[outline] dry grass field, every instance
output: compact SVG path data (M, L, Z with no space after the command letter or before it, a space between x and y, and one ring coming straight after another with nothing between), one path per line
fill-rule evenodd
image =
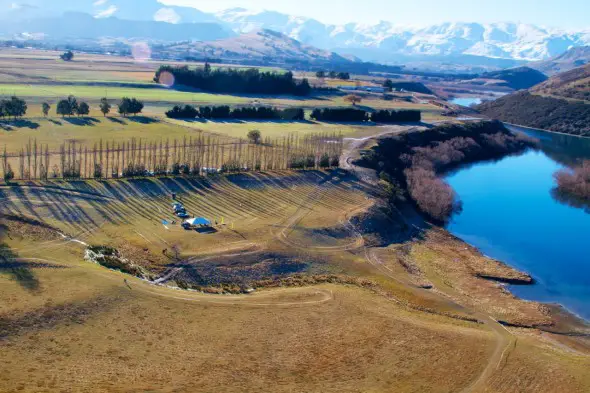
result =
M464 292L472 288L455 280L468 280L448 269L449 262L474 270L475 251L456 251L460 245L429 240L400 243L389 258L385 249L369 247L347 223L348 216L371 206L369 186L349 175L322 172L292 173L244 174L209 180L170 179L98 182L55 182L2 187L4 255L12 255L0 264L0 297L5 300L0 309L0 348L2 354L0 386L3 391L258 391L443 392L474 391L505 392L530 391L548 392L559 391L583 392L588 385L588 348L583 341L574 345L548 333L494 326L484 316L507 317L503 311L525 306L516 299L507 299L491 311ZM261 288L249 295L209 295L154 285L83 260L85 243L113 245L134 261L162 276L179 266L181 270L165 283L174 286L178 277L208 280L214 287L226 279L256 281L260 276L275 277L331 275L361 278L375 284L325 284L267 289ZM190 213L224 221L215 233L201 234L171 225L170 196L175 191ZM422 290L412 283L417 273L397 260L405 253L415 260L425 279L436 284L434 290ZM477 278L478 285L488 288L477 299L499 294L500 289ZM182 265L161 251L175 247L181 252ZM425 248L436 254L439 271L435 272Z
M518 277L520 273L482 255L442 230L425 226L417 232L404 219L384 210L373 180L351 166L350 170L249 172L203 178L183 177L0 183L0 392L421 392L452 393L589 392L590 346L587 327L546 305L522 301L509 294L499 282L478 278L483 274L500 278ZM32 117L0 129L0 148L20 149L30 138L54 148L71 139L85 145L104 140L183 138L206 132L230 139L243 138L250 129L260 129L263 136L278 137L293 133L340 132L348 137L357 138L408 129L313 123L207 123L165 120L161 116L163 106L148 105L146 116L132 119L98 117L93 103L93 120ZM115 81L109 72L141 78L141 67L157 67L150 63L139 65L128 59L81 55L71 64L55 63L53 51L0 51L0 79L14 59L48 66L38 74L28 65L14 83L55 72L55 80L87 80L83 64L105 69L95 77ZM135 275L112 270L84 258L91 246L111 246ZM184 230L172 209L173 193L191 215L211 219L213 229ZM374 141L352 138L341 161ZM45 97L33 83L28 90L40 101Z

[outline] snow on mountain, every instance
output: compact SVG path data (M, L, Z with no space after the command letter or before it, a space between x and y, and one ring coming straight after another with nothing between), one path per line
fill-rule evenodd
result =
M326 49L352 50L359 49L386 52L392 55L418 56L431 55L443 56L448 55L468 55L525 60L541 60L560 54L572 47L590 45L590 30L570 32L564 30L545 28L528 24L506 23L481 24L477 23L446 23L420 28L399 26L383 21L373 25L366 25L355 23L340 25L327 25L313 19L291 16L272 11L255 12L241 7L220 12L214 15L238 33L247 32L258 29L271 29L287 35L304 43Z
M393 61L400 58L432 56L444 57L461 56L481 56L490 58L538 61L558 55L573 47L590 45L590 29L579 31L569 31L515 23L446 23L425 27L413 27L396 25L385 21L370 25L355 23L336 25L325 24L315 19L289 15L273 11L255 11L243 8L232 8L213 14L203 12L195 8L164 5L157 0L0 0L0 20L12 22L59 16L68 11L83 12L98 18L116 17L122 20L160 21L175 24L200 23L217 23L229 32L246 33L266 29L279 32L308 45L345 54L356 55L366 60Z

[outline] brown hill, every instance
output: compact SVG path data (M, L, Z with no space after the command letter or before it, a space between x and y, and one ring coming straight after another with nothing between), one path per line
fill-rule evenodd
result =
M590 64L554 76L529 90L505 96L494 101L485 102L476 107L479 112L491 118L520 125L577 135L590 136Z
M545 74L529 67L518 67L498 71L488 72L480 75L478 79L491 80L498 80L505 81L504 85L509 87L515 90L528 89L547 80L548 78Z
M555 75L545 82L530 90L534 93L548 95L555 97L582 100L590 101L590 64L573 69L569 71Z
M352 63L350 60L334 53L304 44L283 34L268 30L261 30L234 37L211 41L183 43L168 46L165 50L171 52L199 58L212 58L237 61L243 60L254 61L266 61L274 63L283 62L306 62L327 63Z

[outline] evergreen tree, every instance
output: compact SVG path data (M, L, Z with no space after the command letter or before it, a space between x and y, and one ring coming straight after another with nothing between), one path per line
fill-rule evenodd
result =
M110 113L111 108L111 104L108 102L107 98L102 98L100 102L100 110L106 118L106 115Z
M47 102L44 102L42 105L42 110L45 117L47 117L49 113L51 107L50 106Z
M90 110L90 109L89 105L85 102L81 102L78 106L78 107L76 112L78 116L84 116L89 114Z

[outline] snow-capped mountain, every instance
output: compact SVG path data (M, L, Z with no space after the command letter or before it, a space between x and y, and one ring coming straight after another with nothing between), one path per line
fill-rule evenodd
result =
M262 28L276 30L304 43L322 48L355 54L361 49L366 57L367 49L371 49L375 53L411 56L433 56L466 55L525 60L539 60L558 55L573 47L590 45L590 30L573 32L525 24L505 23L482 24L476 23L446 23L422 28L397 26L385 21L372 25L353 23L342 25L326 25L314 19L291 16L271 11L255 12L241 8L236 8L217 13L216 17L230 26L235 32L247 32Z
M347 55L354 55L364 60L382 62L406 61L413 58L447 60L476 56L489 58L537 61L559 55L571 48L590 45L590 28L582 31L568 31L525 24L509 23L482 24L478 23L446 23L425 27L412 27L395 25L385 21L371 25L352 23L337 25L325 24L315 19L289 15L273 11L254 11L242 8L233 8L214 14L203 12L194 8L165 5L156 0L0 0L0 20L8 21L13 24L17 21L28 21L31 26L37 18L57 17L68 11L82 12L100 19L114 17L121 20L158 21L173 24L216 23L229 33L245 33L265 29L282 33L305 44Z

